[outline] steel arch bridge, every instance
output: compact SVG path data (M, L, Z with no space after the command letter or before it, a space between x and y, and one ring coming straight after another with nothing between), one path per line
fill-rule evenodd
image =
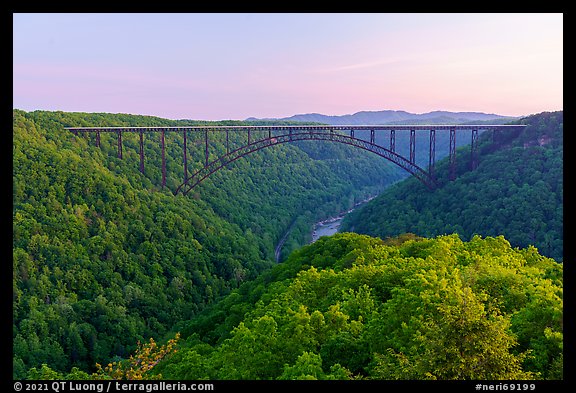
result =
M64 127L76 135L95 134L95 145L99 147L102 133L116 135L117 157L123 159L123 149L122 134L127 133L139 133L139 144L140 170L143 174L145 170L144 135L156 133L160 134L162 177L162 187L166 187L166 159L165 136L168 132L182 134L183 141L182 156L184 174L183 181L173 193L180 193L185 195L212 174L240 158L269 147L284 143L299 141L329 141L353 146L376 154L392 162L407 171L431 189L436 186L435 164L436 132L449 132L449 179L454 180L456 176L456 133L470 132L470 163L472 170L478 166L478 131L490 131L494 133L505 130L520 130L526 125L355 125L351 126L339 125L292 125L290 126L200 126L154 127ZM203 166L188 176L188 138L192 135L201 137L204 148ZM427 131L429 147L427 169L417 164L415 159L417 131ZM225 147L225 153L217 158L210 160L210 146L217 138L210 138L217 133L223 133L226 137L218 139ZM396 144L396 132L409 133L407 156L399 153ZM230 140L230 134L243 134L246 142L234 147ZM386 133L387 146L377 143L376 135ZM356 131L362 132L364 137L359 136Z

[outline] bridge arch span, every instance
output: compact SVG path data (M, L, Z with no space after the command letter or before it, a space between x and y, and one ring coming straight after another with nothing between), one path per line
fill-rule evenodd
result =
M238 148L212 161L194 173L175 190L174 194L181 193L185 195L204 180L224 167L233 162L241 158L266 148L280 144L301 141L326 141L340 143L360 148L380 156L394 163L414 176L430 189L434 188L435 184L435 180L431 174L411 161L389 149L369 141L342 134L313 131L306 131L280 135L261 139Z

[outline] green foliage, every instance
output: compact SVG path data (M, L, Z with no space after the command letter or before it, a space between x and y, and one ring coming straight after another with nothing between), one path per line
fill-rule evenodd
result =
M282 375L277 379L282 380L343 380L350 379L350 372L338 364L331 367L329 375L323 372L322 365L322 360L320 355L308 352L303 352L297 359L295 364L292 366L287 365L283 371Z
M40 370L43 364L59 373L65 373L75 367L90 374L97 363L107 364L127 357L145 337L165 338L177 322L188 320L229 292L274 266L274 246L297 216L306 216L299 223L300 230L317 217L339 209L390 181L386 176L395 172L371 155L354 153L343 145L328 144L322 151L345 157L347 162L326 160L310 145L307 150L288 144L264 150L232 164L206 181L189 196L176 196L161 187L161 153L158 135L146 135L144 140L146 160L145 174L139 172L138 133L123 134L124 159L117 159L116 135L101 135L101 148L95 147L95 136L73 136L64 126L166 126L212 124L185 120L175 121L145 116L100 113L28 112L13 110L13 361L15 378L24 378L30 368ZM182 137L173 133L166 133L167 184L172 191L182 180ZM203 158L203 147L191 134L188 140L190 168L198 168ZM292 249L305 243L309 234L297 229L289 240ZM237 307L227 319L230 325L237 325L243 315L242 307ZM221 135L212 137L211 153L215 155L222 152ZM374 187L373 178L384 179ZM242 142L239 137L230 141L237 144Z
M188 326L187 338L177 356L157 366L166 378L175 379L481 379L493 380L556 379L562 376L563 343L562 326L562 265L541 255L532 247L525 249L512 248L503 237L476 237L465 243L456 234L427 240L409 235L386 241L349 232L324 238L292 254L286 262L263 274L261 280L269 282L264 289L256 282L245 284L222 301L228 311L240 306L243 314L242 322L232 327L224 320L210 317L225 309L217 306L205 310L199 318L209 323L221 335L202 341L205 322L192 320Z
M479 154L479 166L472 172L468 166L469 148L457 150L458 176L452 183L446 179L447 161L439 162L436 167L440 186L431 193L414 179L395 184L378 197L349 215L343 221L341 229L386 238L409 232L428 237L444 234L457 233L464 239L470 239L476 234L487 236L503 235L516 247L535 246L541 253L558 261L563 261L563 112L552 112L529 116L519 122L528 125L522 133L499 132L493 136L487 132L480 135Z

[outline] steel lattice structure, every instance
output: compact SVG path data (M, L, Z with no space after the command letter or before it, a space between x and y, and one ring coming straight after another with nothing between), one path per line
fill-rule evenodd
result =
M300 125L296 126L191 126L169 127L65 127L76 135L83 134L95 134L96 146L101 145L101 133L116 134L118 158L123 159L122 133L139 133L139 169L143 174L145 169L144 135L150 133L160 133L162 176L162 187L166 186L166 149L165 136L167 132L181 133L183 138L183 162L184 172L183 183L178 186L174 193L186 194L204 180L217 171L240 158L265 148L280 144L306 140L335 142L353 146L376 154L392 162L407 171L431 189L436 186L435 165L436 135L438 131L449 132L449 177L452 181L456 176L456 132L470 132L471 137L470 148L470 163L472 170L478 166L478 131L487 131L518 130L526 125L358 125L349 126ZM188 149L187 144L189 135L200 135L203 139L204 150L203 167L189 176L188 163ZM429 147L428 167L425 169L416 164L416 131L428 131ZM226 134L224 142L226 154L210 161L210 136L218 132ZM407 158L397 152L397 132L409 132L408 153ZM248 142L239 147L231 148L230 133L244 133ZM387 132L389 137L388 147L376 143L376 135L380 132ZM369 132L369 138L364 139L356 135L355 131ZM254 138L254 131L259 131L260 138Z

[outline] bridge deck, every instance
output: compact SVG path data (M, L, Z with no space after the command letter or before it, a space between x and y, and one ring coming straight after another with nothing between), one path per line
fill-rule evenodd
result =
M120 131L125 132L133 132L146 131L155 132L164 131L168 132L195 131L246 131L247 129L258 130L296 130L300 131L331 130L347 131L352 130L448 130L452 129L457 130L466 130L468 131L472 129L485 130L510 129L527 127L524 125L497 125L493 124L447 125L424 125L421 124L417 125L280 125L258 126L159 126L139 127L123 126L101 127L63 127L69 131L88 132L116 132Z

